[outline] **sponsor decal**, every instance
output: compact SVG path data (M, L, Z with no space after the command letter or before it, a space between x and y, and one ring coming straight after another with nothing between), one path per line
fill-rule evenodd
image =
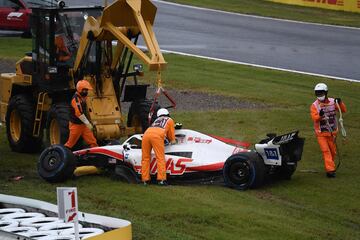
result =
M7 20L11 20L20 21L23 20L19 18L24 14L20 12L12 12L8 14L7 19Z
M265 154L268 160L279 160L279 156L278 152L276 148L264 148Z
M344 4L344 0L302 0L305 2L311 2L325 4L332 5L343 6Z
M166 162L166 172L172 175L181 175L185 172L186 168L186 164L190 162L193 162L193 160L189 158L181 158L177 159L169 158ZM150 163L150 174L154 175L155 174L157 173L157 169L156 158L153 158ZM134 166L135 171L140 174L141 174L141 166Z
M203 139L199 137L188 137L187 141L190 142L199 143L203 143L210 144L212 141L212 139Z
M296 134L296 132L292 132L294 133L287 134L274 138L276 139L272 142L274 142L274 144L281 144L289 142L289 141L293 140L293 139ZM280 140L276 140L279 138L280 137Z
M232 155L235 154L243 152L250 152L250 150L242 148L235 147L233 151Z

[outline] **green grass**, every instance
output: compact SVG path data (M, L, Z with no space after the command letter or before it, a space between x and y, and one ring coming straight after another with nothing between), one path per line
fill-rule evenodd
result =
M210 8L239 13L256 15L270 17L285 19L302 21L319 23L360 27L360 14L340 11L329 10L317 8L304 7L271 2L264 0L200 0L166 0L168 1L208 8Z
M0 59L3 58L12 59L17 60L24 56L26 52L31 52L32 48L32 44L31 39L24 39L17 37L1 37L0 40Z
M189 89L231 96L240 101L266 102L269 107L258 109L243 109L200 112L174 112L174 118L186 127L200 131L255 143L268 132L284 133L296 129L300 129L300 135L306 138L303 157L291 181L273 182L260 189L241 192L219 186L201 186L195 185L162 187L152 186L130 185L114 181L106 176L90 176L68 181L63 184L48 184L39 178L36 171L37 155L20 154L9 151L4 128L0 128L0 192L44 200L56 203L55 190L57 186L77 186L81 211L123 218L132 221L134 239L300 239L360 239L360 190L358 186L360 182L359 146L360 140L360 100L358 96L360 84L287 73L180 56L170 54L165 56L170 65L164 75L165 88ZM318 82L325 82L330 87L330 96L341 97L348 106L349 112L344 117L349 137L346 145L338 138L339 149L342 157L342 164L336 179L329 179L325 177L319 148L313 135L312 124L309 114L309 107L314 99L312 87ZM23 175L24 179L18 182L8 181L10 176ZM315 169L319 173L307 173L300 170ZM150 74L143 80L153 83L149 78L156 75Z

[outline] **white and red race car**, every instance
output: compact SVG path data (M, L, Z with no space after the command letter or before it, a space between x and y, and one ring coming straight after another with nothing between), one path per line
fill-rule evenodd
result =
M193 130L183 129L175 130L177 145L165 145L165 152L167 171L169 182L184 182L195 181L205 183L223 181L227 186L241 190L262 186L266 175L273 175L289 179L296 169L297 163L301 158L304 143L304 139L299 137L297 131L279 136L270 133L266 139L261 140L259 144L255 144L255 150L249 150L250 144L230 139L207 135ZM141 151L142 134L136 134L127 139L123 144L91 148L73 152L60 145L54 145L44 150L39 158L38 167L39 175L48 182L61 182L71 177L76 167L83 166L95 166L109 170L121 179L131 183L140 182L142 152ZM155 177L157 170L155 156L153 156L150 166L151 175Z

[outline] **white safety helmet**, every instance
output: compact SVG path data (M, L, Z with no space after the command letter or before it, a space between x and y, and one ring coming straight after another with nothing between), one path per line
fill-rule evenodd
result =
M160 108L157 112L157 117L164 116L169 116L169 111L168 110L164 108Z
M328 90L328 88L326 84L322 83L318 83L315 87L314 90L317 91L323 91L327 92Z

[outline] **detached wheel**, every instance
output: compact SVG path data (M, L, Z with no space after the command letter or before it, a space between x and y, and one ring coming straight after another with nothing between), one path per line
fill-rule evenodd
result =
M127 124L128 127L134 127L136 128L136 132L140 133L144 133L147 128L149 127L148 118L151 106L153 102L153 101L146 99L142 100L133 102L132 103L129 110ZM153 117L152 115L151 124L154 120L155 122L157 110L161 109L160 108L160 104L155 103L155 107Z
M132 169L126 166L122 165L117 165L115 169L115 177L116 179L127 183L130 183L134 184L139 182L138 176L136 174Z
M224 165L223 171L223 175L225 183L228 187L234 188L240 190L245 190L249 188L255 188L261 186L263 182L265 173L265 166L262 160L258 154L253 152L249 152L247 153L241 153L230 156L226 161Z
M47 140L49 147L50 145L59 144L65 144L68 139L69 133L69 128L70 110L70 106L65 103L59 103L61 104L56 104L52 105L48 113L46 124L46 130L47 128L46 135Z
M74 171L76 167L76 161L75 157L71 151L65 147L61 145L54 145L45 149L41 154L39 158L38 165L38 174L45 180L52 183L58 182L62 182L66 180L72 176Z
M33 137L33 130L35 115L35 105L30 96L24 95L16 95L11 98L8 107L6 115L6 122L7 136L10 146L13 151L18 152L30 153L37 152L41 149L42 145L42 134L40 130L40 137Z

